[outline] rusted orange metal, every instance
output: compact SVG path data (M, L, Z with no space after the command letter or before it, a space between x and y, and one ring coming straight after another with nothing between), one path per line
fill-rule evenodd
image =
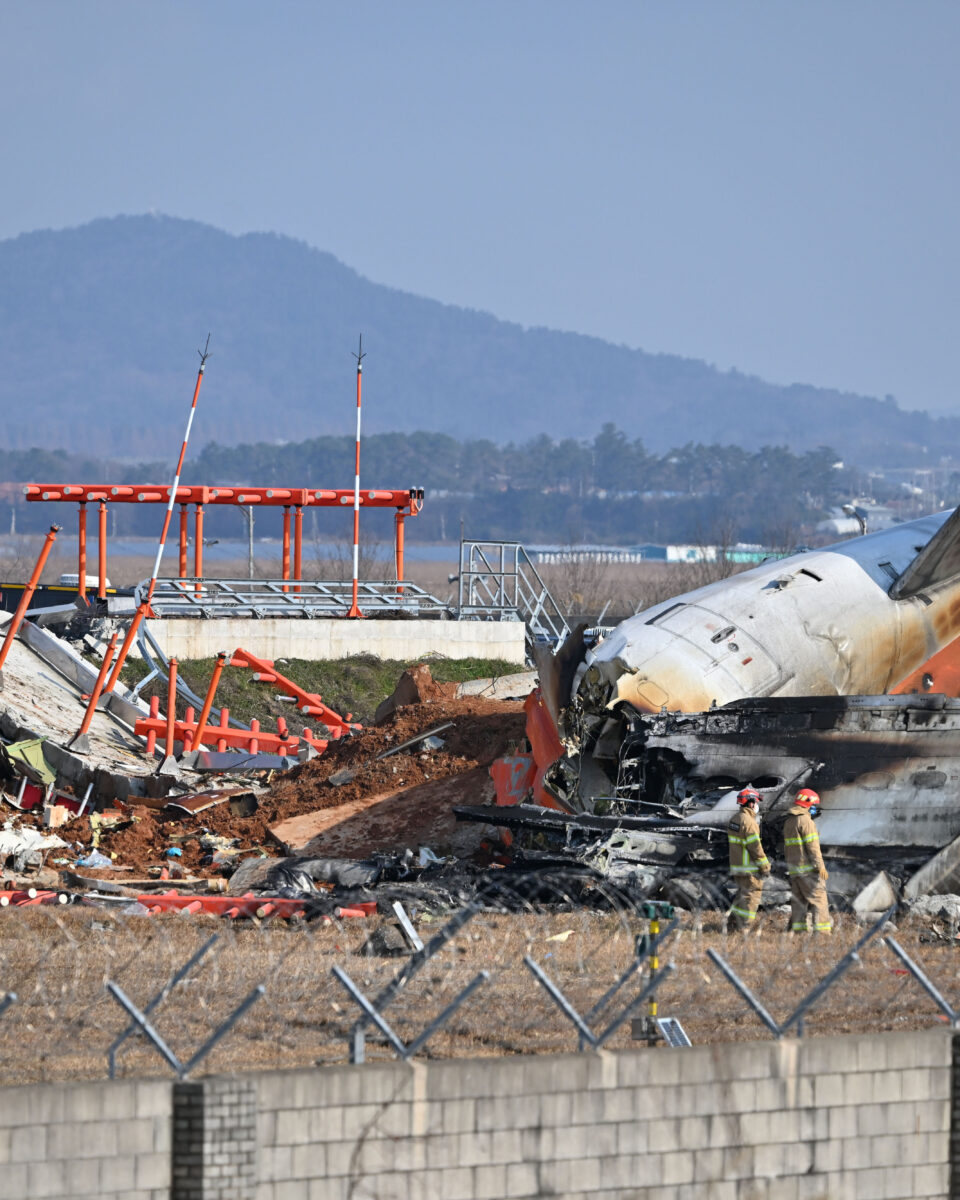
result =
M565 753L554 722L538 687L528 695L524 705L526 716L526 734L531 746L531 753L500 757L489 767L495 788L497 805L510 805L519 803L532 792L532 803L561 811L569 811L542 786L546 770Z
M536 764L532 754L519 754L503 757L494 761L488 770L494 783L496 805L501 806L518 805L532 789L536 772Z
M533 785L534 803L562 811L568 810L544 789L543 780L546 770L565 754L555 723L548 710L538 687L529 694L524 705L526 716L526 733L531 746L536 767Z

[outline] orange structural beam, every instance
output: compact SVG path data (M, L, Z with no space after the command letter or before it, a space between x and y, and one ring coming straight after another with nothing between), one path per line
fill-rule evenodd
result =
M231 666L248 667L256 671L255 680L270 684L283 693L294 697L299 711L306 715L318 717L329 730L333 738L337 739L362 728L360 724L352 722L350 713L343 717L324 703L318 694L308 692L277 671L272 661L259 658L239 647L234 653L230 661Z
M246 506L254 504L264 506L337 507L341 505L353 505L354 489L277 488L257 487L212 487L205 485L179 485L176 490L176 502L183 504L208 504ZM27 502L48 502L104 500L110 503L168 503L172 486L147 484L123 485L44 484L30 483L21 486ZM405 509L414 516L422 508L423 488L401 489L363 489L360 494L360 506Z
M252 721L250 730L227 728L219 725L213 728L217 742L227 747L239 748L254 754L259 751L280 754L296 754L302 741L322 754L328 744L327 740L314 738L309 729L304 729L300 736L272 734L253 727L258 723ZM133 729L138 736L147 737L151 734L166 736L168 728L167 716L157 716L138 718ZM191 719L174 721L174 740L182 743L184 750L195 748L198 723Z
M107 575L106 561L107 533L107 509L104 501L100 500L99 504L98 521L98 597L102 600L106 598Z

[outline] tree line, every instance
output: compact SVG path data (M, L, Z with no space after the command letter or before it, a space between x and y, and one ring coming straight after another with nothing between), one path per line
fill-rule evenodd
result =
M637 543L747 541L781 545L808 532L829 507L879 485L841 463L829 446L797 453L781 445L756 450L691 442L662 454L650 453L640 438L631 439L609 422L590 440L539 438L499 445L492 439L459 440L445 434L425 432L372 434L362 440L361 482L378 487L425 487L427 504L409 534L422 540L455 540L462 526L467 536L564 543L585 542ZM326 436L288 443L264 442L227 447L212 442L187 460L182 482L231 485L352 487L354 442L350 437ZM171 477L170 464L124 463L40 448L28 450L0 450L0 481L164 483ZM159 522L152 510L118 505L117 528L122 535L153 535ZM54 509L73 507L17 504L17 529L39 529L54 519L72 523L66 513L57 518ZM210 510L206 527L213 536L242 536L239 513ZM321 536L338 531L343 514L319 511L310 527ZM9 528L9 495L0 511L0 530Z

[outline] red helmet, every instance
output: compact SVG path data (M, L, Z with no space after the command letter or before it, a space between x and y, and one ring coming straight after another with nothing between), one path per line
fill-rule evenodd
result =
M794 803L798 805L808 807L815 805L819 806L821 803L818 793L811 789L807 788L802 788L797 792Z
M741 790L738 794L737 799L737 803L742 806L756 802L759 805L761 799L759 791L749 786Z

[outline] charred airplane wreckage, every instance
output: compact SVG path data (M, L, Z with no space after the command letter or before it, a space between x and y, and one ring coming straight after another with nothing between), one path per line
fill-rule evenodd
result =
M819 835L831 861L833 898L851 900L881 868L910 894L909 878L939 850L960 837L960 699L955 699L960 673L960 508L815 551L797 553L671 599L630 618L588 647L580 630L551 659L539 662L543 703L555 720L564 752L543 774L543 793L562 813L521 805L507 819L514 828L562 826L566 842L584 858L652 890L683 877L711 878L714 889L725 881L726 830L739 788L750 784L759 790L768 852L778 853L781 823L799 787L814 787L824 799ZM926 891L959 891L960 840L923 877ZM589 828L602 818L604 832Z

